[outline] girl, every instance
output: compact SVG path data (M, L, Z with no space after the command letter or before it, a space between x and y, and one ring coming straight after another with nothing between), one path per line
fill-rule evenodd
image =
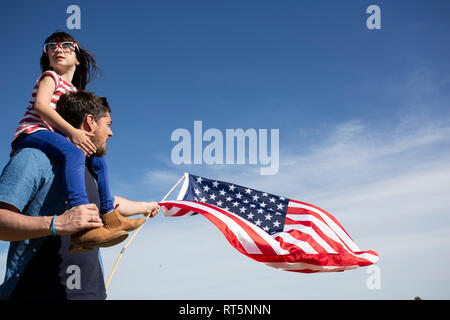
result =
M96 149L89 137L94 135L73 127L56 112L56 105L61 95L75 92L79 89L85 89L86 85L92 78L98 70L95 60L92 54L80 46L75 39L65 32L56 32L46 39L43 47L44 51L40 59L42 74L36 82L29 105L24 116L20 122L15 134L12 145L14 151L25 147L36 147L58 160L63 162L64 170L64 182L68 198L69 207L73 207L89 203L85 192L84 174L85 156L93 155ZM109 192L108 181L103 158L94 157L93 161L96 171L104 172L100 180L99 176L99 190L101 194L101 204L100 213L104 214L114 209L112 199ZM71 144L64 136L69 137Z
M38 148L47 154L63 164L63 180L66 190L69 206L73 207L89 203L86 192L84 179L86 156L92 156L92 165L98 176L98 184L100 199L100 214L104 215L114 210L114 205L109 189L107 170L104 158L93 156L97 149L90 139L94 134L75 128L62 118L56 110L56 105L61 95L75 92L79 89L85 89L86 85L99 70L92 54L88 51L82 48L74 38L65 32L55 32L44 41L43 52L40 60L42 75L37 79L28 108L17 129L12 144L13 151L28 147Z

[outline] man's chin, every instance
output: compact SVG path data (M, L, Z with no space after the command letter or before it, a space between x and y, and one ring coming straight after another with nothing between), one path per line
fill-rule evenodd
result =
M97 149L96 153L95 154L96 157L104 157L106 155L107 151L106 149Z

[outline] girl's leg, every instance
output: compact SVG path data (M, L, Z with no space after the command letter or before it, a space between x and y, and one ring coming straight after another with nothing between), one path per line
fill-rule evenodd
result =
M92 167L96 172L98 176L98 186L100 198L100 215L105 214L113 210L114 210L114 202L110 192L109 183L108 171L106 162L104 157L98 157L95 156L91 157L92 161Z
M45 130L41 130L28 135L22 134L13 142L13 149L17 150L28 147L40 149L50 157L61 163L63 168L63 183L66 189L69 206L73 207L89 203L87 196L85 185L85 153L77 147L61 134Z

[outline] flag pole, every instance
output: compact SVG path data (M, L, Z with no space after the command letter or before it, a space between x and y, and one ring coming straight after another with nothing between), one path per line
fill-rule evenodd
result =
M106 283L105 288L107 289L113 275L126 249L130 244L133 240L136 235L137 235L144 225L150 216L150 214L146 216L145 221L136 231L123 247L117 260L116 261L112 271ZM177 186L181 181L187 177L187 173L185 173L163 198L160 202L163 202Z

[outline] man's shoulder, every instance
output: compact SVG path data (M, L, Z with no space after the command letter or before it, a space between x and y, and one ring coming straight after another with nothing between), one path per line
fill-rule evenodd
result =
M30 160L38 162L43 164L47 164L51 165L51 162L47 155L42 151L36 148L23 148L14 153L11 159L9 160L19 162L24 160L25 161L30 161Z
M19 150L13 154L6 167L15 170L23 171L34 172L40 175L54 174L56 169L58 168L58 164L50 158L42 151L38 149L34 148L24 148Z
M56 171L52 162L45 153L37 149L25 148L16 152L11 158L1 173L0 178L0 202L4 202L14 206L23 212L28 206L27 214L34 215L39 214L39 209L35 206L30 206L31 201L41 205L44 198L46 198L48 192L53 185Z

